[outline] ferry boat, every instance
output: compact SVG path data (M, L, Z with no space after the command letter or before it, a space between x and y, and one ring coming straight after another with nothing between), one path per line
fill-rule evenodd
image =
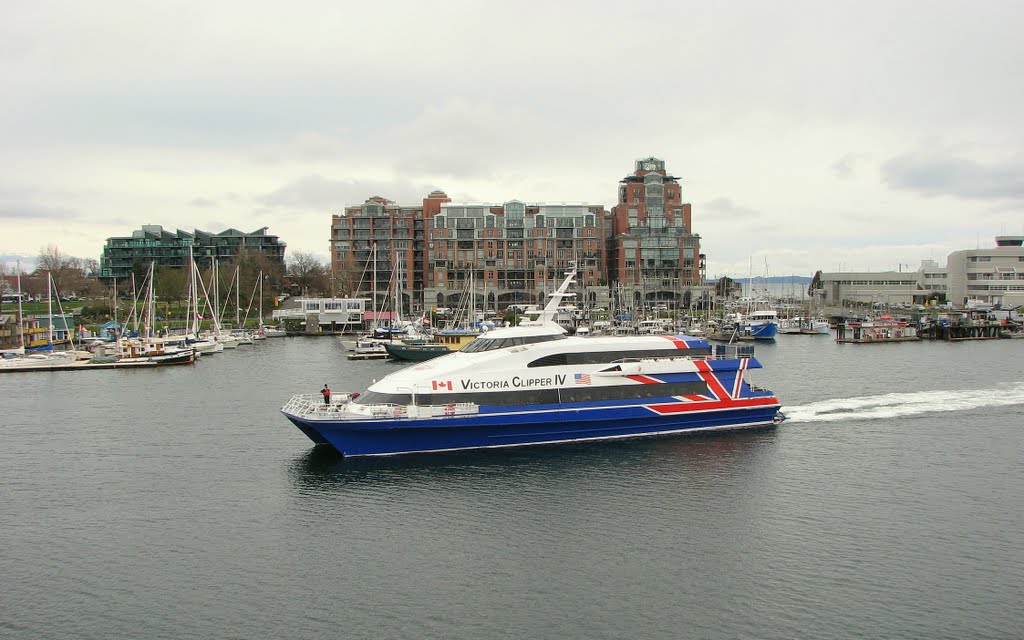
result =
M459 351L402 369L375 382L363 393L334 394L328 404L315 394L294 395L282 409L283 414L315 443L332 446L346 456L376 456L657 436L703 431L771 427L783 419L776 394L749 381L749 372L761 367L750 345L717 345L713 350L706 340L685 335L609 336L574 337L555 321L558 301L567 296L576 271L572 268L536 323L490 330Z

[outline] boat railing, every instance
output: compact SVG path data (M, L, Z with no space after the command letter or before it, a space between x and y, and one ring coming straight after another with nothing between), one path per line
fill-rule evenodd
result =
M726 359L736 359L754 357L754 346L749 344L716 344L712 346L712 353L704 358L713 360Z
M467 415L475 415L479 413L479 407L476 403L462 402L439 405L412 405L390 404L366 405L365 408L373 418L414 418L451 417Z
M329 403L325 403L320 394L299 394L292 397L282 408L283 412L307 417L340 418L344 409L346 419L369 417L377 419L390 418L415 418L450 417L479 414L479 407L476 403L460 402L437 405L409 405L389 403L373 404L350 404L354 395L350 393L332 394Z
M346 393L339 393L330 395L330 401L325 403L321 394L299 394L291 397L286 404L282 407L282 411L298 415L331 415L335 414L352 399L352 394Z

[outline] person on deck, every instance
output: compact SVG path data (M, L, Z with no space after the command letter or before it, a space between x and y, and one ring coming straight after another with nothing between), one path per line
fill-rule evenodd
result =
M326 383L321 391L323 396L325 404L329 405L330 401L331 391Z

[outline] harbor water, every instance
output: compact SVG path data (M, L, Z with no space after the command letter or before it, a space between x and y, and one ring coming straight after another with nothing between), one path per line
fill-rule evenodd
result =
M194 365L140 370L0 375L0 638L62 639L207 638L579 638L1021 638L1024 629L1024 340L841 345L826 337L796 335L756 348L765 369L752 372L753 381L777 391L789 420L775 430L349 462L312 444L278 412L294 393L358 390L402 365L386 361L348 362L336 338L282 338L204 358Z

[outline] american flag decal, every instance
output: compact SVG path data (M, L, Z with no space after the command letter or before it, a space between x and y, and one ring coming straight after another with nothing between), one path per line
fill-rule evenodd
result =
M588 385L591 384L591 378L590 374L582 374L578 373L574 375L574 379L576 384L584 384Z

